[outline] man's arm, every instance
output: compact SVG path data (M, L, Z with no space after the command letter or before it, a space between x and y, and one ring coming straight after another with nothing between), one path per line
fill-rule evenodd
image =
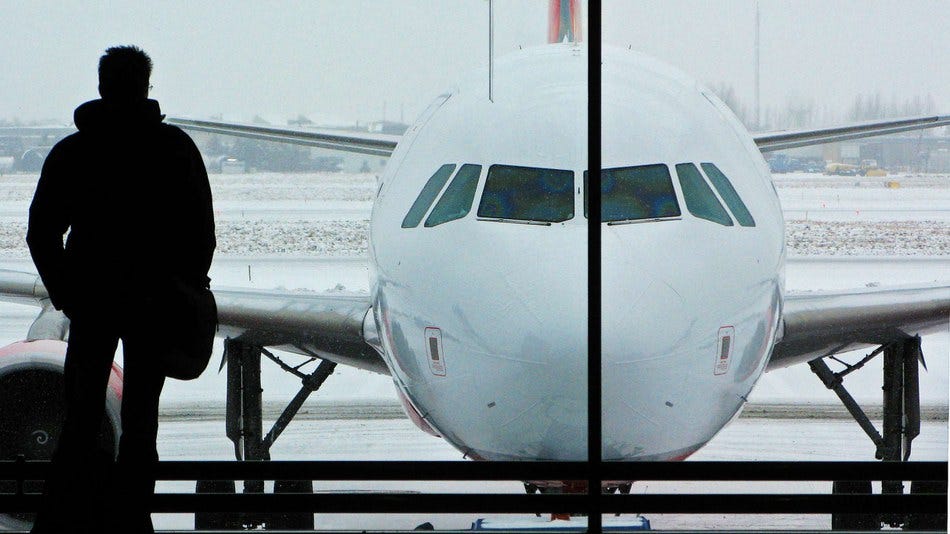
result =
M68 194L65 190L65 177L62 149L58 144L49 154L43 166L35 194L30 209L28 230L26 240L35 265L50 296L50 300L56 309L63 310L71 306L70 297L71 291L67 278L63 238L70 225L68 203Z

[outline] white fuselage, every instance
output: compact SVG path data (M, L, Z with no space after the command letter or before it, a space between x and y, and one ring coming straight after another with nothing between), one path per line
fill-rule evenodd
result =
M400 141L383 178L371 221L372 298L383 355L400 392L434 430L470 457L494 460L584 460L587 455L587 220L584 210L584 173L587 169L587 54L585 45L563 43L522 51L494 62L492 100L488 99L488 71L476 72L434 103ZM750 135L708 90L676 70L632 51L606 49L603 58L602 115L602 160L604 169L660 164L668 166L680 216L602 226L603 457L607 460L679 459L701 447L738 412L769 358L781 312L785 254L781 210L766 166ZM573 217L549 224L530 224L479 217L480 201L492 164L573 172ZM755 219L754 228L733 223L730 227L693 216L688 207L674 166L684 163L713 163L726 175ZM466 216L433 226L403 227L404 219L431 176L445 164L482 166L471 209Z

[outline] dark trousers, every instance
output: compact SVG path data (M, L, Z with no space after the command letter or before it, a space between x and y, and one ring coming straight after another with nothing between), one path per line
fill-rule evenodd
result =
M155 485L154 470L158 457L156 446L159 398L166 377L156 366L156 350L154 338L150 339L141 324L129 326L126 320L112 314L86 313L77 315L71 321L65 364L65 390L66 416L53 461L53 470L45 485L43 502L32 532L37 534L101 532L152 533L153 529L148 509ZM106 390L119 338L123 341L124 359L121 414L122 426L118 458L113 460L113 451L100 450L98 437L105 411Z

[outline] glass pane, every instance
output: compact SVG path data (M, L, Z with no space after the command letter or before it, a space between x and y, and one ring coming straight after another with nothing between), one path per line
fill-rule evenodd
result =
M446 164L439 168L426 184L408 212L402 224L402 228L412 228L417 226L422 219L428 209L437 196L455 168L455 164Z
M461 218L465 216L470 212L482 167L479 165L467 164L462 166L430 214L425 223L425 227L430 227Z
M685 201L689 212L697 217L728 226L733 226L732 220L698 170L694 164L688 163L675 165L683 192Z
M755 227L755 222L752 216L727 177L712 163L702 163L701 166L741 226L751 227Z
M489 171L478 211L478 217L545 222L561 222L574 217L574 202L573 187L574 175L573 171L498 165L492 165Z
M602 202L602 220L606 222L672 217L681 215L668 167L662 164L650 165L602 170L601 178Z

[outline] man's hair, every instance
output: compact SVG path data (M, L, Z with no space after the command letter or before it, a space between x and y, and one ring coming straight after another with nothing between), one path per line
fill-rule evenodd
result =
M99 80L99 91L101 96L106 99L114 99L131 100L146 98L152 69L152 62L148 55L136 46L129 45L108 48L100 59L98 68Z

